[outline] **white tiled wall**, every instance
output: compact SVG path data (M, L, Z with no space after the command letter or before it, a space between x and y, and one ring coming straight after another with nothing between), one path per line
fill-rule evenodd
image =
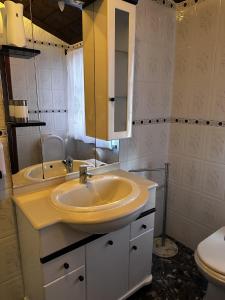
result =
M223 37L225 33L225 2L218 0L210 0L200 1L198 5L188 7L182 10L177 11L176 18L174 10L163 6L159 6L156 2L148 0L140 0L137 9L137 22L134 99L134 120L169 116L205 119L224 120L225 108L223 79L225 74L224 60L225 54L225 45ZM194 248L198 242L225 223L224 211L225 207L225 189L224 185L225 171L225 129L216 127L180 124L154 124L133 126L133 138L120 141L120 158L121 166L125 169L160 166L169 159L171 164L168 221L168 233L190 247ZM11 192L11 180L9 174L0 187L0 227L2 228L0 238L0 294L5 299L18 300L22 298L23 291L15 232L15 225L11 203L9 199ZM61 88L57 91L52 89L52 78L58 78L59 73L51 71L55 73L42 84L43 93L42 104L46 105L44 98L57 99L54 104L60 105L63 92ZM160 232L162 205L162 190L157 193L157 202L158 210L156 228L156 234ZM176 43L175 72L173 84L173 99L171 99L171 89L173 77L174 44L176 30ZM5 127L2 104L0 100L0 128ZM42 61L38 62L40 69L45 68L45 63L49 60L45 54ZM47 128L57 127L57 121L50 119ZM18 78L18 96L21 84L26 85L24 79ZM151 178L160 182L161 176L154 174ZM0 138L4 145L7 152L7 138ZM32 106L36 102L34 94L28 99L33 99ZM35 128L30 135L38 134ZM47 36L43 34L42 40L48 40ZM31 75L30 80L32 86L33 79ZM28 93L30 85L26 86ZM40 73L44 76L45 70Z
M16 233L16 226L15 221L14 212L11 199L12 191L12 186L9 162L9 159L7 143L7 137L0 137L0 143L3 143L6 164L7 174L4 178L0 180L0 248L0 298L10 300L21 300L23 297L23 287L21 274L19 254L17 238ZM2 91L0 91L0 126L1 130L6 130L4 116L4 112L2 104Z
M224 183L225 173L225 127L218 127L177 124L172 124L170 134L169 159L171 163L171 167L168 233L188 246L195 248L198 243L207 236L221 227L225 225L225 187ZM225 44L224 40L225 32L225 2L218 0L205 0L196 5L181 9L177 13L176 50L176 54L172 116L178 117L225 121L225 87L224 82L225 66L224 62L225 54Z
M225 2L218 0L210 0L200 1L195 6L193 1L188 1L188 7L180 6L176 14L176 26L173 22L174 18L173 11L162 7L150 1L143 1L138 4L137 21L136 56L136 65L134 95L134 119L145 119L169 116L221 121L225 121L225 94L224 81L225 69L224 65L225 49L224 37L225 33ZM120 161L122 166L126 169L160 165L168 159L171 164L170 177L170 187L168 219L168 233L188 246L195 248L197 243L224 224L225 194L224 182L225 174L225 128L183 124L134 126L133 139L121 141ZM173 33L176 27L176 41L174 78L172 73L173 57ZM156 232L159 232L161 217L157 217ZM171 81L173 86L173 94L172 101L170 101L170 92ZM162 196L158 197L158 207L162 201ZM170 112L170 103L172 102L172 108ZM169 149L166 147L169 140ZM148 18L142 18L144 14ZM163 26L166 22L167 26Z
M7 174L4 178L0 180L0 299L5 300L22 300L24 295L23 286L20 263L20 257L17 238L14 211L11 199L12 192L12 188L7 141L7 137L0 137L0 141L4 147L7 170ZM45 70L41 72L38 83L38 93L45 97L41 109L46 108L46 103L50 99L52 100L50 105L47 108L56 109L67 109L63 101L65 91L60 82L56 87L54 80L59 80L60 72L64 74L64 66L62 61L64 58L64 52L60 48L60 54L58 48L47 48L37 46L42 52L37 61L37 70ZM37 109L37 101L36 84L33 59L29 60L12 59L12 74L13 90L15 99L28 99L29 103L29 109ZM26 160L21 163L25 165L27 163L27 159L31 161L39 161L40 159L37 144L40 138L39 129L35 128L25 128L18 130L18 147L23 153L22 157ZM42 114L41 118L51 124L45 132L52 131L62 136L66 130L66 125L64 119L66 116L62 113L56 113L54 114ZM36 38L43 41L51 41L57 43L61 41L35 27L34 33ZM6 130L2 97L2 90L0 90L0 129ZM40 78L44 75L46 68L51 76L45 79L48 81L49 87L44 81L44 88ZM29 22L27 22L26 32L31 34ZM36 119L36 116L31 115L31 119ZM47 60L50 56L52 60Z
M137 6L137 12L135 66L134 91L134 106L133 119L136 120L156 118L160 117L164 118L170 116L171 96L171 91L173 75L174 48L175 40L175 11L168 7L164 7L153 1L145 0L140 0ZM162 166L167 161L169 128L169 124L151 124L153 125L133 126L133 138L120 141L120 157L121 167L127 170L135 168L150 167L157 167ZM157 192L156 234L161 233L162 219L162 204L163 194L161 190ZM162 184L162 177L158 174L149 174L140 174L156 180Z

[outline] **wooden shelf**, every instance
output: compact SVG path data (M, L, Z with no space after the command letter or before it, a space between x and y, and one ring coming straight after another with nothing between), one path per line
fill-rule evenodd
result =
M0 55L4 56L20 58L27 59L29 59L40 54L42 52L39 50L27 48L15 47L16 46L1 45L0 48Z
M39 121L35 120L30 120L27 122L23 122L25 123L20 122L16 123L17 122L8 122L7 124L11 127L27 127L42 126L46 126L46 123L44 122Z

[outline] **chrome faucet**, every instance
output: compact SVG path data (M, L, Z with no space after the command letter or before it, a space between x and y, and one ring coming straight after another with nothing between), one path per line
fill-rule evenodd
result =
M88 172L88 166L86 165L81 165L79 169L80 179L80 183L82 184L86 184L87 182L87 178L89 178L93 177L93 175L89 173Z
M64 160L61 162L65 165L67 173L72 173L73 171L73 158L69 156Z

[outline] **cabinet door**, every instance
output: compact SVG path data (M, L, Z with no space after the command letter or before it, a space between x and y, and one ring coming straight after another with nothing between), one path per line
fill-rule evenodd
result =
M85 86L86 135L100 139L107 140L114 140L131 137L132 121L133 88L134 74L135 27L136 6L123 0L95 0L93 6L90 5L82 11L82 16L84 47L84 64ZM94 55L93 54L93 41L95 42Z
M115 0L113 1L109 0L108 3L108 39L109 63L108 70L109 68L109 79L108 83L109 91L109 116L109 139L117 139L131 137L132 117L133 92L134 60L135 34L135 24L136 6L121 0Z
M45 300L85 300L85 268L83 265L82 267L56 280L49 284L44 286L44 288Z
M148 276L151 274L152 258L153 236L153 230L151 230L147 232L130 241L130 256L129 277L129 288L131 289L142 281Z
M129 235L130 229L128 225L127 227L113 233L107 235L87 245L86 252L87 280L87 300L117 300L128 291L128 279L129 257Z

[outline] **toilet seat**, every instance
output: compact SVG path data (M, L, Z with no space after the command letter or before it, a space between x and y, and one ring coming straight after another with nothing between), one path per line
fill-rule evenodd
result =
M196 251L194 255L196 264L198 265L198 267L208 281L214 282L216 285L225 286L225 275L218 273L211 269L205 264L201 260L198 256L197 251Z
M225 239L224 241L225 233L225 227L223 227L217 231L204 240L198 245L197 250L197 254L201 261L205 265L211 270L217 273L225 276Z
M199 244L195 253L195 260L200 269L208 279L214 281L215 283L225 285L225 239L224 241L225 233L225 227L223 227L204 240Z

